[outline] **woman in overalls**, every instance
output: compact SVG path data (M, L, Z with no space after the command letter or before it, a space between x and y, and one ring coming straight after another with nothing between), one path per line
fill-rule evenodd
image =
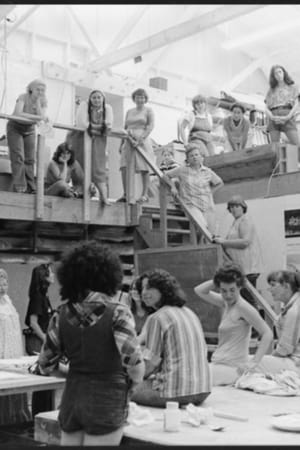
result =
M211 133L213 126L213 122L211 114L207 112L206 108L207 102L205 97L201 95L197 95L192 99L193 111L185 115L180 125L180 137L185 146L189 143L195 143L199 146L202 156L210 156L215 154L215 148L212 139ZM189 131L188 136L186 136L186 131L187 126Z

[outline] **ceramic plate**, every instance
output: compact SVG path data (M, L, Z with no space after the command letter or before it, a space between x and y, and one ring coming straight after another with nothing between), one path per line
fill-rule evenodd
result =
M300 413L294 414L288 414L276 417L273 418L271 424L276 428L286 431L293 431L300 432Z

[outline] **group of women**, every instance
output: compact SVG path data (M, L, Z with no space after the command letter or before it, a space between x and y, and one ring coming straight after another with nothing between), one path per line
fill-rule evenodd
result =
M36 193L34 170L36 139L35 124L48 121L46 111L47 107L46 86L43 80L37 79L28 84L26 92L18 97L13 113L14 117L7 122L7 136L12 172L13 191L20 192ZM102 205L109 205L107 175L107 136L113 125L113 109L106 101L104 93L99 90L92 90L87 101L81 101L76 113L76 125L86 130L91 140L92 151L91 178L91 195L95 195L97 191ZM299 146L299 138L295 117L298 111L298 102L299 90L293 80L282 66L276 65L271 68L269 80L270 87L265 99L268 122L267 130L270 136L271 142L279 142L281 133L285 133L290 143ZM60 195L68 197L82 197L84 157L84 142L83 133L75 131L67 136L65 149L56 150L48 169L45 182L47 195ZM127 165L132 151L137 145L141 145L143 149L154 163L154 156L150 135L154 127L154 112L147 104L149 94L143 89L137 89L131 94L135 107L128 110L125 117L124 127L128 134L128 139L122 140L120 148L120 166L123 190L123 195L119 198L120 202L126 201L127 175ZM189 144L196 146L203 157L213 155L215 151L212 134L213 126L212 116L207 110L207 99L201 95L197 95L192 100L193 111L185 114L180 122L178 131L179 137L185 146ZM247 145L250 123L244 116L245 108L241 103L234 103L231 107L232 114L223 120L223 128L230 150L234 151L244 149ZM149 175L149 166L138 153L134 152L134 163L136 172L140 173L142 178L142 191L138 201L142 203L148 201ZM23 122L21 118L30 119L34 123L30 124ZM69 188L71 180L74 188Z
M273 343L273 333L254 307L247 302L240 293L246 279L243 271L237 263L226 264L217 270L213 279L203 282L193 289L199 298L221 309L218 345L209 364L204 334L200 320L188 306L188 300L176 278L166 271L157 268L144 272L133 283L126 304L113 300L121 284L123 275L120 257L108 247L94 241L78 243L61 256L57 271L62 303L54 312L49 301L48 290L54 279L52 264L41 264L33 270L29 294L30 300L25 322L40 342L35 352L40 352L34 373L47 375L57 368L62 357L68 357L69 368L59 414L63 445L116 445L120 443L130 401L163 408L168 400L178 401L181 406L190 403L200 405L207 398L215 385L233 384L244 372L278 373L286 368L300 374L300 278L297 273L286 271L272 272L267 278L274 301L283 303L283 307L276 324L277 342ZM2 358L17 357L23 355L19 317L7 294L7 273L0 270L0 310L1 332L14 334L8 341L3 339L0 343L9 342L9 347L2 350ZM52 408L46 396L33 399L33 414ZM24 421L30 415L25 396L17 398L18 411ZM252 326L260 336L255 355L248 354ZM1 401L11 401L1 397Z

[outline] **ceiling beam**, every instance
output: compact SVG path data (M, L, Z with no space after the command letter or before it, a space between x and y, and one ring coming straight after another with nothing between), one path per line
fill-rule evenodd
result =
M40 7L40 5L35 5L26 11L20 18L20 19L9 28L6 33L6 37L7 37L18 28L19 28L20 25Z
M121 29L117 34L105 51L104 54L106 54L119 48L123 41L130 33L140 20L142 17L150 7L149 5L140 5L132 15L125 23Z
M221 90L227 92L232 91L239 85L256 70L262 66L262 64L265 64L267 60L277 55L286 51L286 48L281 48L254 60L238 73L229 81L222 86Z
M200 32L236 18L266 6L267 5L248 5L228 5L218 8L211 12L201 15L201 16L164 30L126 47L116 50L109 54L96 59L88 65L89 70L99 71L121 63L135 57L162 47L193 35Z
M73 10L71 6L66 6L66 9L67 11L73 19L81 31L85 39L89 45L94 54L98 57L102 56L100 54L100 53L94 43L89 34Z
M169 47L162 47L158 52L151 55L148 55L147 61L143 64L143 71L139 77L140 78L136 81L143 81L144 79L147 75L152 66L154 65L160 60L167 55L167 54L170 50ZM191 5L184 5L184 11L181 10L177 15L176 19L178 20L181 17L182 21L187 20L190 16L192 12Z
M0 8L0 21L6 17L16 6L17 5L1 5Z

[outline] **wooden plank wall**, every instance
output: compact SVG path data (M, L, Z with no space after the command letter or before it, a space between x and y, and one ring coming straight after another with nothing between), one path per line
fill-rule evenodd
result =
M196 247L190 246L162 249L148 249L135 252L135 269L137 274L140 274L147 270L157 268L161 268L166 270L176 277L187 296L188 300L187 305L196 312L201 321L204 330L208 332L216 332L220 321L220 313L219 308L208 304L198 298L194 293L193 288L201 282L212 278L216 270L222 263L222 255L219 247L214 245L208 245L201 247Z

